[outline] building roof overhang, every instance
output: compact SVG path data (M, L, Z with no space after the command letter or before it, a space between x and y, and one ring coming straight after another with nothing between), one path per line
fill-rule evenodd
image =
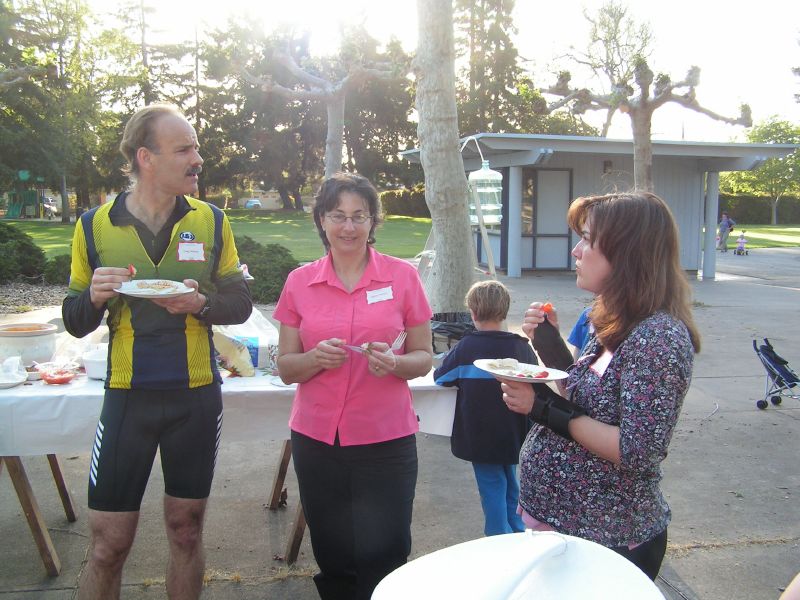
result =
M633 156L633 140L576 136L531 134L481 133L461 139L462 154L466 171L480 168L480 154L494 167L521 166L545 166L555 154L593 154L599 156L625 155ZM676 157L696 160L703 170L710 172L752 170L770 158L782 158L800 147L792 144L769 144L729 143L653 140L652 145L653 157ZM413 162L420 162L420 149L413 149L401 152L401 156Z

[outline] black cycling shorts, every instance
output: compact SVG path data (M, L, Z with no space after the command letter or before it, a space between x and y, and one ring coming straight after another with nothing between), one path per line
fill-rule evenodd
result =
M94 511L139 511L156 452L159 447L166 494L177 498L203 499L209 496L219 443L222 423L221 385L215 383L198 388L171 390L139 390L107 389L92 451L89 479L88 504Z

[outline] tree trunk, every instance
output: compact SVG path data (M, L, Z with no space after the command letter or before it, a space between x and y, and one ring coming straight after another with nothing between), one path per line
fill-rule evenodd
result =
M325 180L340 171L342 166L342 155L343 145L344 123L345 101L344 91L333 95L326 100L327 118L327 131L325 161Z
M68 195L66 181L66 175L62 174L60 183L61 207L62 208L61 213L62 223L70 224L70 219L71 213L68 199Z
M81 183L76 186L76 207L78 207L84 211L88 210L90 207L90 195L88 186L83 183Z
M634 148L634 189L644 191L653 191L652 168L651 118L653 113L647 108L636 107L630 109L629 116L631 120Z
M414 66L417 83L416 105L419 116L418 133L421 161L424 172L426 202L431 212L435 257L426 286L429 300L435 312L456 312L464 310L464 296L472 283L476 262L468 213L468 187L459 146L456 102L452 2L443 0L417 0L418 14L418 46Z
M155 100L151 81L150 80L151 75L149 65L149 54L146 39L146 26L144 1L140 0L140 16L141 38L141 42L142 64L145 78L142 83L142 89L144 102L146 106L152 104Z
M294 200L294 206L295 210L303 212L303 206L301 192L299 188L295 188L292 192L292 196Z
M778 225L778 205L781 195L778 195L772 203L771 220L771 225Z
M207 187L203 179L202 175L201 175L198 182L198 199L202 201L206 201L207 197Z
M282 202L282 208L286 210L291 210L293 206L292 205L292 201L290 197L288 192L288 188L284 185L278 185L277 190Z

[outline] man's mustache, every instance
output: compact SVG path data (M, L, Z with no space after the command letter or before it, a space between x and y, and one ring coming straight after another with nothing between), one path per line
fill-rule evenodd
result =
M191 167L187 172L187 175L195 175L199 174L202 170L202 166Z

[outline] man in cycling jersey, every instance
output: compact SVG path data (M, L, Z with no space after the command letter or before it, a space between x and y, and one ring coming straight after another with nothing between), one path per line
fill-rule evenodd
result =
M156 104L134 113L126 126L120 148L127 160L132 187L112 201L81 215L74 232L69 290L61 309L66 330L80 338L99 327L105 315L109 330L109 349L105 396L92 451L88 494L91 541L88 562L80 581L79 598L119 598L122 570L136 533L140 506L156 451L160 451L165 488L164 511L170 553L165 584L170 598L198 598L205 566L202 542L203 519L211 485L222 420L221 381L214 359L211 324L243 323L251 313L252 301L241 271L230 225L225 215L215 207L188 196L197 192L202 162L195 130L174 106ZM120 286L133 278L181 282L188 290L183 294L149 298L120 292Z

